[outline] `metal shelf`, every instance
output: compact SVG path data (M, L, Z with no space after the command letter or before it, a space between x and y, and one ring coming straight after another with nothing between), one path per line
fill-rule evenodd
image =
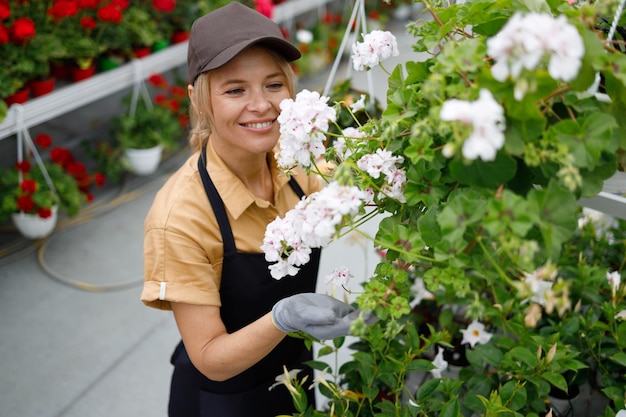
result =
M88 79L68 85L44 96L32 99L22 105L14 105L10 107L5 118L0 124L0 140L17 133L19 128L29 128L53 119L57 117L125 89L131 86L140 79L144 79L155 73L163 72L186 64L187 44L189 43L185 42L171 46L164 50L151 54L144 58L135 60L118 68L98 74ZM273 20L277 23L287 22L297 16L316 9L334 0L290 0L275 7Z
M583 198L579 200L579 204L585 207L600 211L614 217L626 219L626 198L618 195L605 192L600 192L599 194L591 198Z

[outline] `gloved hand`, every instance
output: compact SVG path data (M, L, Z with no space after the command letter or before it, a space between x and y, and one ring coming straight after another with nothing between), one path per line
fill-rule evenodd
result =
M360 311L347 304L327 295L312 293L301 293L281 300L272 307L272 319L276 327L283 332L303 331L320 340L326 340L348 335L352 322L359 317Z

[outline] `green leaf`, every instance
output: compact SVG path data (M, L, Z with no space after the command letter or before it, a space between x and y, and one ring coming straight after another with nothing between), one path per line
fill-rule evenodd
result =
M609 357L609 359L618 364L626 368L626 353L624 352L619 352Z
M461 183L473 186L489 188L496 188L499 184L506 183L514 177L516 171L517 165L514 159L510 156L502 152L498 152L494 161L485 162L480 159L475 160L470 163L466 163L462 159L458 158L449 163L452 176Z
M442 409L440 415L439 413L439 417L461 417L462 415L460 411L460 407L459 402L457 398L453 398L453 399L447 402Z
M418 359L411 361L408 365L406 369L408 371L429 371L433 369L435 369L435 367L432 363L432 362L425 359Z
M440 384L441 380L439 379L430 379L420 385L416 393L416 399L418 404L422 403L426 400L433 396L434 392L436 391Z
M532 212L540 214L537 220L547 253L548 258L555 260L558 259L562 244L572 236L578 225L576 215L577 207L576 200L573 194L562 188L558 185L558 181L553 179L549 183L547 189L536 189L531 191L528 196L529 207Z
M534 368L536 366L537 362L536 354L525 347L518 346L515 347L505 354L506 358L514 363L521 362L530 368Z
M568 388L567 383L564 377L560 374L552 373L548 372L541 375L541 378L548 382L553 386L561 390L561 391L568 392Z

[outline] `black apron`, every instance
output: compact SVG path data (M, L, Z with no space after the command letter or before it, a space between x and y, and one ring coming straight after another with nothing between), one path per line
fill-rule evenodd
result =
M249 369L230 379L222 382L212 381L200 373L192 364L182 342L176 347L171 360L174 367L170 392L169 417L274 417L280 414L290 415L295 412L290 394L283 385L267 390L275 381L275 377L283 373L283 364L290 370L295 368L302 369L297 378L309 375L305 388L313 382L313 371L302 363L313 358L301 339L286 337L270 354ZM275 280L271 276L263 253L237 253L232 232L223 203L206 169L206 150L203 149L198 166L205 190L214 212L221 231L224 248L224 255L220 294L222 305L220 313L228 332L232 333L256 320L271 310L274 304L279 300L297 293L315 291L320 255L320 249L314 250L309 263L301 268L296 276ZM301 199L304 193L292 176L290 186ZM314 390L307 390L309 404L315 405Z

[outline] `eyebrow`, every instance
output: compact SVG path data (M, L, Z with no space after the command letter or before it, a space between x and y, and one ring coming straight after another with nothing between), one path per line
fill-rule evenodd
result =
M239 84L246 83L247 81L248 80L236 79L227 79L227 80L221 83L221 85L228 86L226 85ZM284 74L283 73L279 71L280 72L272 73L265 77L265 80L281 77L282 77L286 78Z

